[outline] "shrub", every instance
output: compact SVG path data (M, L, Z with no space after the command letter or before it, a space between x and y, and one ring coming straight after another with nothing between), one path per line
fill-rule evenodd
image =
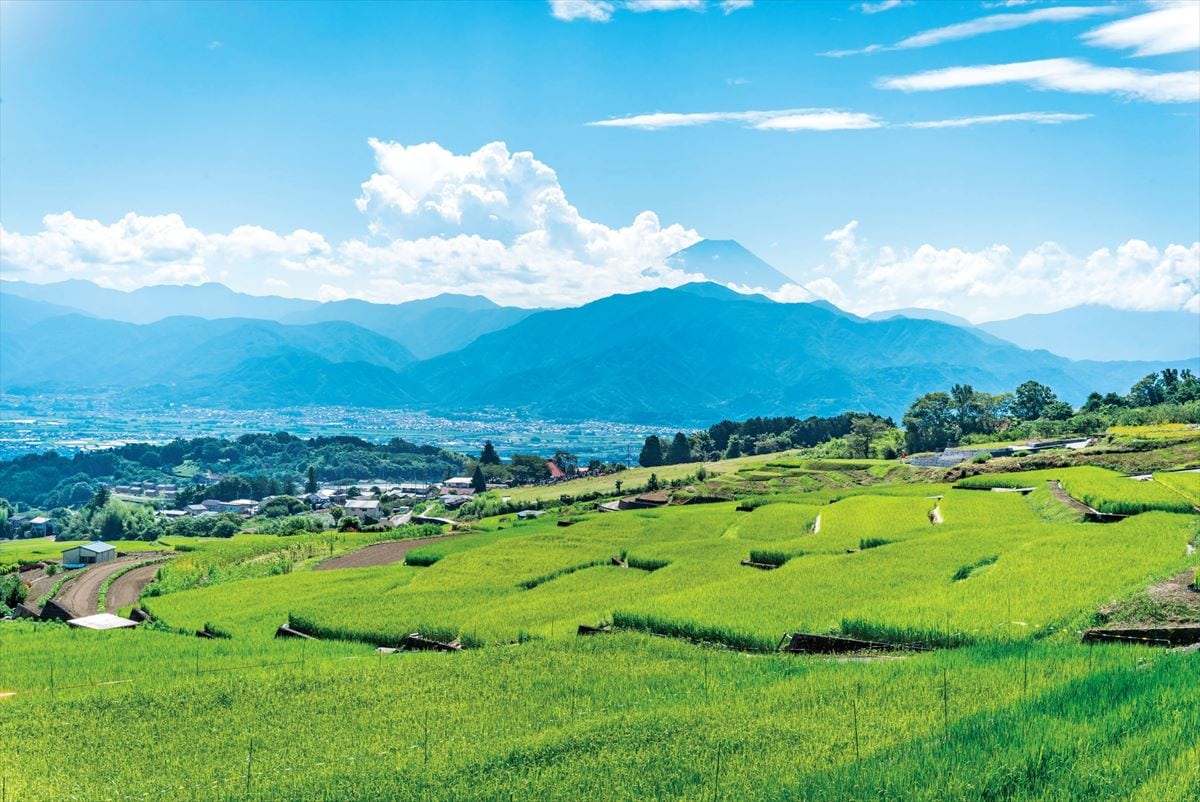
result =
M860 539L859 546L860 550L864 550L878 547L886 545L893 541L881 538L866 538Z
M624 558L628 567L645 571L652 572L660 569L670 564L669 560L640 558L632 556L625 556Z
M749 558L751 562L778 566L781 566L788 562L792 557L799 556L800 552L791 553L775 550L751 550Z

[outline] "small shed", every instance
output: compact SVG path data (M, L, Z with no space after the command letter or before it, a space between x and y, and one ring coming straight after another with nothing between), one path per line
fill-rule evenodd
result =
M109 544L97 541L71 548L63 551L62 562L64 566L76 566L89 565L109 561L115 559L117 555L115 547Z

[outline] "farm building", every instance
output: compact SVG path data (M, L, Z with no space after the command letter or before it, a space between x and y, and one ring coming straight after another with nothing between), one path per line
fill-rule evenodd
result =
M345 505L345 514L357 517L360 521L368 517L378 520L381 516L381 508L380 504L377 500L369 499L351 499Z
M111 545L97 541L68 549L63 552L62 560L63 566L86 565L109 561L116 558L116 549Z
M94 615L70 619L66 623L73 628L100 630L106 630L132 628L137 626L137 622L108 613L102 613Z

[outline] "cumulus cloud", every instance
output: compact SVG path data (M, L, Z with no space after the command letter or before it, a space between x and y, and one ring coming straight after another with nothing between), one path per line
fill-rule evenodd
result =
M1017 29L1045 22L1067 22L1095 16L1117 13L1120 9L1114 6L1059 6L1023 12L995 14L920 32L890 45L873 44L857 49L827 51L820 55L840 57L878 52L930 47L947 42L963 40L997 32Z
M955 312L977 322L1003 316L1006 309L1022 313L1051 311L1088 302L1135 310L1200 310L1200 241L1187 245L1172 244L1162 248L1132 238L1113 248L1100 248L1084 256L1075 256L1055 242L1046 242L1020 255L1006 245L995 244L976 251L954 247L941 248L928 243L911 250L887 246L875 248L858 233L858 220L826 235L833 247L828 260L805 285L811 291L859 314L903 307L920 307Z
M666 113L661 112L590 122L588 126L634 128L644 130L702 126L717 123L740 123L749 128L768 131L825 131L870 129L889 127L932 128L965 127L981 124L1012 122L1031 122L1039 124L1058 124L1086 119L1092 115L1045 112L1025 112L903 123L890 123L872 114L831 109L795 109L790 110L726 112Z
M1085 33L1082 38L1090 45L1119 49L1132 49L1135 56L1152 56L1200 49L1200 4L1194 0L1166 3L1162 7L1144 14L1106 24Z
M0 229L0 262L7 277L43 281L82 276L121 289L156 283L190 283L218 279L241 291L261 291L268 281L284 282L297 294L321 298L358 297L382 301L399 301L446 292L481 293L499 302L525 306L572 305L615 293L671 286L701 277L662 266L666 256L699 240L697 232L680 225L663 225L653 211L640 212L628 225L613 227L585 218L567 199L554 171L528 152L510 152L502 142L491 143L470 154L456 154L435 143L408 145L371 139L378 169L363 184L357 207L366 215L372 235L331 245L318 233L300 229L284 235L256 226L240 226L226 233L204 232L186 224L179 215L144 216L131 213L110 225L65 214L44 217L42 230L29 235Z
M1194 102L1200 98L1200 71L1180 72L1158 72L1129 68L1100 67L1072 58L1055 58L1035 61L937 69L905 76L886 78L877 83L878 88L899 90L907 92L928 91L1018 83L1025 84L1035 89L1095 94L1114 94L1126 98L1158 103Z

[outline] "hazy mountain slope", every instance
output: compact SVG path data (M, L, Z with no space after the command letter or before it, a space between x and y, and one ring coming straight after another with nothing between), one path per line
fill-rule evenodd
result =
M80 314L80 310L56 304L24 298L4 292L0 292L0 332L4 333L21 331L45 319L70 314Z
M292 327L268 321L231 318L212 320L190 317L176 317L144 325L70 315L43 320L24 331L5 336L9 347L0 353L0 376L6 389L132 388L173 384L203 376L223 376L255 360L303 355L324 363L368 363L387 372L413 362L413 357L402 345L375 333L347 323L335 322ZM290 375L276 377L280 392L289 393Z
M13 281L2 281L0 288L7 293L27 298L69 306L98 317L136 323L148 323L174 316L192 316L210 319L236 317L278 320L288 314L318 306L320 302L269 296L254 296L236 292L221 284L209 283L198 285L157 285L126 292L105 288L84 280L70 280L51 284L35 284Z
M1125 390L1152 365L1080 366L1045 352L1027 352L939 322L901 318L877 323L846 317L813 304L735 303L682 290L659 290L640 294L610 297L575 309L540 312L506 330L485 336L461 351L413 365L403 373L426 403L446 408L514 408L549 417L577 418L590 417L650 422L698 422L763 414L833 414L853 407L897 416L917 394L966 382L988 391L1009 390L1029 377L1045 381L1066 398L1080 401L1089 390Z
M880 311L868 315L866 319L873 321L887 320L898 317L917 319L932 320L966 328L972 328L973 324L965 318L943 311L930 309L911 307Z
M498 306L486 297L444 294L435 297L398 304L376 304L358 300L331 302L288 315L283 321L290 323L309 323L334 320L349 321L402 343L419 358L427 358L459 349L483 334L502 329L520 321L537 310Z
M669 266L692 273L699 273L716 282L724 284L731 283L748 287L773 290L795 282L734 240L717 240L705 239L669 256L666 261Z
M1025 315L1010 319L979 324L978 328L1025 348L1042 349L1076 360L1175 360L1200 358L1200 315L1184 312L1144 312L1120 310L1100 305L1084 305L1051 313Z

